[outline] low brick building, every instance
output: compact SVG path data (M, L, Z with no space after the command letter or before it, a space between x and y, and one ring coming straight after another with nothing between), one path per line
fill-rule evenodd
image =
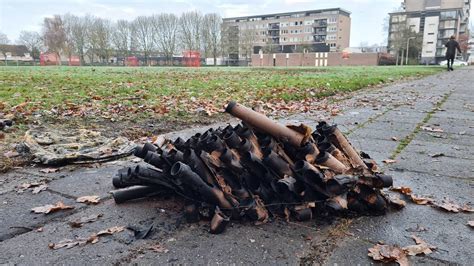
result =
M332 53L286 53L264 54L256 54L252 55L252 66L256 67L261 66L310 66L314 67L335 66L372 66L379 65L382 57L380 53L353 53L336 52Z

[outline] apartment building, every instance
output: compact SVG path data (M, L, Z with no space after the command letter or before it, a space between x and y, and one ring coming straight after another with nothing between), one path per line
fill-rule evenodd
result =
M391 13L390 16L388 46L391 53L396 53L393 43L395 38L397 38L397 32L407 27L413 31L422 34L423 38L422 44L421 59L421 64L434 64L444 60L445 53L445 49L444 45L452 35L458 36L462 34L466 34L468 30L469 22L471 0L406 0L401 4L404 11Z
M341 51L349 46L350 39L351 17L349 12L340 8L335 8L331 9L313 10L241 17L227 18L223 19L223 25L228 31L227 37L233 49L229 54L230 57L249 58L251 54L264 53L323 52L335 51Z

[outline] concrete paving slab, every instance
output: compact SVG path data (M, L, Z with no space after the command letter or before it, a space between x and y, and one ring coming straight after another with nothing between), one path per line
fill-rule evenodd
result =
M2 225L0 228L0 241L11 238L15 236L35 229L42 226L48 222L58 218L64 217L69 215L76 211L82 205L75 203L75 201L47 191L43 191L37 194L33 194L29 191L19 194L13 191L2 195L0 195L0 214L0 224ZM60 201L67 205L76 207L72 210L63 210L48 214L36 214L31 211L32 208L43 206L49 204L55 204Z

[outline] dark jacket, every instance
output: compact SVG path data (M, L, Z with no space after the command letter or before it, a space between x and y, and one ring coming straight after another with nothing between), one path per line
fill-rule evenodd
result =
M445 45L445 47L447 47L446 55L447 57L451 56L453 57L455 56L456 48L460 54L461 53L462 53L458 42L454 40L449 40Z

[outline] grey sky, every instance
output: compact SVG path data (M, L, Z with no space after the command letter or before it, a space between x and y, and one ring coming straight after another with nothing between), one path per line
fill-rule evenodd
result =
M70 13L78 15L84 15L88 13L96 16L113 20L122 19L130 20L139 15L149 15L155 13L167 12L179 14L184 11L197 10L204 13L215 12L227 17L262 14L325 8L340 7L352 12L351 46L358 46L362 41L371 44L379 44L384 42L387 34L383 30L383 22L388 13L399 7L402 0L201 0L197 1L185 0L119 0L115 1L109 0L0 0L0 32L6 33L10 40L15 40L21 30L40 30L43 18L50 15Z

